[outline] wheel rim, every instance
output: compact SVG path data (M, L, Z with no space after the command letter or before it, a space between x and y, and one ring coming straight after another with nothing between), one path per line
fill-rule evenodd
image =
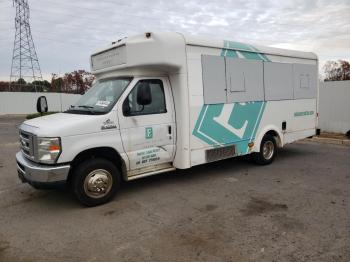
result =
M263 146L263 155L264 159L268 160L271 159L274 153L274 145L272 141L266 141Z
M101 198L107 195L110 191L112 187L113 181L112 175L107 170L101 169L96 169L98 170L94 170L87 175L84 181L84 190L86 194L90 197L95 198Z

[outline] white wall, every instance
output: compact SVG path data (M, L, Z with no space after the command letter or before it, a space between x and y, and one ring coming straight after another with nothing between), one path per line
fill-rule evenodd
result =
M350 130L350 81L333 81L329 82L321 82L319 90L319 120L318 127L323 131L329 132L344 133ZM36 113L36 102L38 97L42 95L46 96L48 101L49 111L65 111L69 106L77 101L80 95L74 94L48 93L13 92L0 92L0 115L7 114L25 114Z
M345 133L350 130L350 81L330 81L328 82L321 82L319 90L319 122L318 124L321 131L330 132L341 133Z
M28 114L37 112L36 107L37 98L40 96L46 96L48 103L48 111L63 111L67 109L70 105L75 103L81 95L74 94L54 93L42 93L20 92L0 92L0 115L7 114Z

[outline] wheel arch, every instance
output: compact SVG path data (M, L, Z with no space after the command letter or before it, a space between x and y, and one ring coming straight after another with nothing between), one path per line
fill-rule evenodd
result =
M120 171L122 175L122 180L126 180L127 173L125 161L124 160L118 152L114 148L110 147L97 147L93 148L87 149L81 152L76 155L71 163L71 168L67 180L70 181L74 173L74 170L79 164L88 159L101 158L107 159L108 160L115 164Z
M254 143L254 147L253 151L256 152L260 152L260 148L261 142L263 138L266 134L272 135L275 139L278 148L283 147L283 136L276 126L272 126L272 125L270 126L266 126L259 134L256 138Z

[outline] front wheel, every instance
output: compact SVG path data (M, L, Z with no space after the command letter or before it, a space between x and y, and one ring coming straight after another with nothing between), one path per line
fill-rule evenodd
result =
M108 202L116 193L119 187L120 183L120 173L116 166L111 162L107 160L103 159L90 159L83 162L77 166L73 175L72 185L72 189L77 199L83 204L87 206L96 206Z
M256 163L260 165L266 165L272 163L276 155L277 145L274 137L270 135L266 134L263 138L261 142L260 148L260 152L257 152L253 154L253 158L255 162Z

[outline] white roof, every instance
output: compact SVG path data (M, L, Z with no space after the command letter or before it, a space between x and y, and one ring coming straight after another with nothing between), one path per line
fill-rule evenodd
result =
M238 44L255 48L254 52L257 52L269 55L275 55L280 56L301 58L308 59L317 60L317 55L312 52L308 52L286 49L272 47L252 44L239 42L235 42L234 40L221 40L213 38L207 38L175 32L166 32L162 33L151 33L152 36L154 34L161 37L162 36L166 38L173 34L182 36L186 44L190 45L207 47L220 48L224 48L236 50L240 51L252 51L252 50L241 48L232 48L224 46L225 41L229 41ZM130 41L134 41L134 39L140 39L140 37L145 37L145 33L141 35L135 35L130 37L126 37L117 41L113 42L113 44L106 48L101 49L93 54L95 54L104 51L109 48L126 44Z
M229 40L221 40L197 37L174 32L154 33L153 32L149 35L143 34L121 39L113 43L109 46L96 52L91 57L92 65L92 72L96 74L108 70L127 68L143 67L173 71L181 70L186 67L186 45L217 48L225 50L226 49L271 55L310 60L317 60L317 56L314 53L283 49L264 46L260 46L242 43Z
M232 41L228 39L227 40L223 40L204 38L199 37L191 35L185 35L183 34L186 44L190 45L208 47L223 48L241 51L252 51L257 52L268 55L275 55L279 56L292 57L308 59L317 60L317 55L311 52L307 52L278 48L271 47L239 42ZM225 47L224 45L225 41L231 42L237 44L235 48ZM253 47L253 51L251 48L248 47ZM237 47L241 45L243 47Z

